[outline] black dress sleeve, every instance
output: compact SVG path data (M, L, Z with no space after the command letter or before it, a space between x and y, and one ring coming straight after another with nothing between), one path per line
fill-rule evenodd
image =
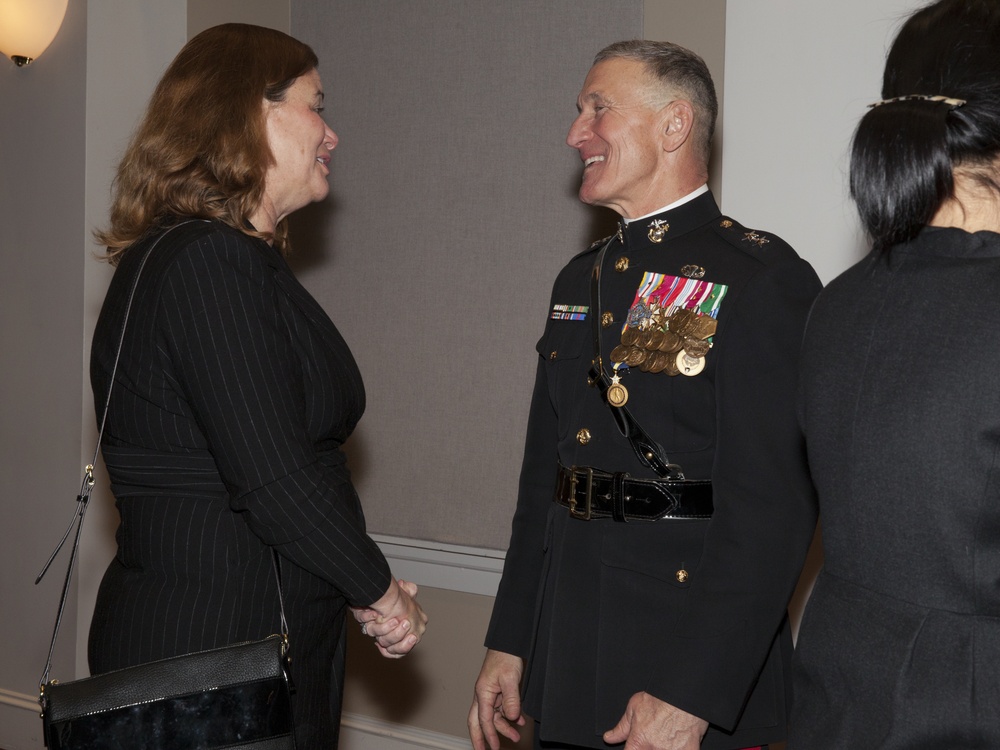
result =
M293 336L282 310L281 289L273 282L276 271L253 240L232 232L216 231L194 242L176 257L162 283L157 317L162 323L157 332L160 350L171 362L176 383L206 440L230 499L230 505L264 543L272 546L291 561L334 585L354 605L368 605L382 596L390 582L388 566L376 544L367 536L361 509L340 455L331 461L308 431L308 410L315 406L303 383L303 344ZM326 390L335 410L350 382L332 382Z

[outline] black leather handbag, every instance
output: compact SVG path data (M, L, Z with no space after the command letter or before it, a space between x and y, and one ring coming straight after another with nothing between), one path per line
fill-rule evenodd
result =
M120 750L129 748L185 750L207 748L238 748L242 750L283 750L294 748L288 686L286 678L284 637L276 635L263 640L232 645L143 664L63 684L54 681L43 684L40 698L46 745L51 750L86 748L90 750Z
M40 701L46 746L51 750L186 750L224 748L235 750L295 750L288 672L288 641L283 602L281 606L282 635L164 659L65 683L49 679L54 649L77 556L84 517L94 483L93 473L110 402L110 397L136 284L149 255L168 230L145 252L129 295L93 462L87 466L72 521L36 580L38 584L76 525L75 535L45 669L40 682ZM280 598L280 572L276 554L273 560Z

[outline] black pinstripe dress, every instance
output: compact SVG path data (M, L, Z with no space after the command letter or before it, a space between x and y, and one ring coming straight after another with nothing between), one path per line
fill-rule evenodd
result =
M384 594L390 580L387 562L365 531L364 517L340 448L362 415L365 397L360 374L348 347L325 312L295 279L281 255L269 246L219 223L198 221L175 229L154 249L140 277L112 393L102 448L121 520L117 534L118 550L102 581L90 633L89 660L94 673L278 632L279 608L269 549L279 551L292 650L296 730L300 748L330 748L336 744L343 678L345 605L368 605ZM110 286L94 335L90 373L98 414L103 408L127 297L147 239L125 253Z

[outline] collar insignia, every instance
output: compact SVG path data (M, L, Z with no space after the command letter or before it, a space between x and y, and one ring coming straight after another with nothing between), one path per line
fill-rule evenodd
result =
M658 243L662 242L665 235L669 229L669 224L664 220L655 219L649 223L647 236L651 242Z

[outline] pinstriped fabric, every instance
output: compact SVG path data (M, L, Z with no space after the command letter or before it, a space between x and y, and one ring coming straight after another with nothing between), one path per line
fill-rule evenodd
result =
M152 253L139 281L115 381L102 448L121 518L117 534L118 552L103 579L91 631L89 654L93 673L269 634L278 630L277 590L270 562L271 546L282 555L282 582L292 641L297 736L301 747L330 747L336 731L343 667L343 620L346 603L368 605L383 594L389 583L388 566L365 530L364 518L340 449L365 409L362 380L347 346L322 309L298 283L282 258L271 247L217 223L196 222L173 230ZM90 371L98 410L102 411L126 298L144 248L138 246L125 255L112 281L95 333Z

